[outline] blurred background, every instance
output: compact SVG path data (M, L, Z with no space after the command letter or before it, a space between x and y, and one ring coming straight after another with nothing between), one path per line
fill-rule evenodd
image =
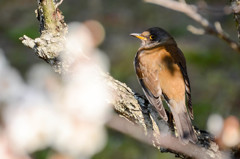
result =
M187 30L187 26L191 24L195 26L199 26L185 15L153 4L145 3L141 0L65 0L59 8L63 13L66 22L69 23L75 21L83 23L89 20L95 20L102 24L105 31L105 39L99 46L99 50L106 55L110 63L110 67L109 71L112 76L120 81L125 83L136 92L142 93L140 86L137 81L133 65L134 56L140 44L140 42L128 35L133 32L141 32L149 27L158 26L163 28L173 36L186 57L188 72L192 89L192 101L195 115L194 124L199 128L205 130L212 129L206 124L216 124L215 120L222 122L231 116L238 117L233 120L238 124L238 119L240 112L240 54L234 51L224 42L210 35L194 35ZM19 72L24 81L26 80L28 71L36 64L48 65L36 56L32 50L22 45L19 39L24 34L30 37L35 38L39 36L39 26L34 11L37 6L36 2L31 0L0 0L0 47L3 51L9 64ZM95 159L106 159L110 158L121 159L145 159L149 158L154 159L161 158L168 159L175 158L174 155L161 153L153 147L141 143L128 136L107 128L107 142L103 149L92 157ZM238 41L236 27L232 14L226 13L224 10L225 6L230 5L230 1L216 0L205 0L207 1L195 0L191 1L187 0L187 2L201 6L200 13L211 22L218 21L222 24L223 29L227 32L232 39ZM32 157L38 159L46 159L50 152L47 148L33 153ZM210 6L205 8L205 2Z

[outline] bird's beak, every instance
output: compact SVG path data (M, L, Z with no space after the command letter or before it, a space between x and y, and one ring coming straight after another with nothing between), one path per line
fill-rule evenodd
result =
M147 40L147 38L138 33L131 33L130 35L137 38L141 40Z

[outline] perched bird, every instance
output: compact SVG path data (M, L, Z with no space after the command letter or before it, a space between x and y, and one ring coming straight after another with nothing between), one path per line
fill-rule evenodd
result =
M190 84L187 72L186 63L184 56L182 52L178 47L175 41L171 35L164 30L158 27L154 27L149 29L140 34L136 33L129 34L141 40L142 41L141 45L136 54L134 63L137 76L145 94L150 103L155 107L161 117L166 121L168 120L161 98L165 99L173 115L178 134L182 140L187 141L192 141L194 144L197 140L197 137L193 129L190 117L193 119L193 113L191 99L191 93ZM185 103L185 95L186 95L188 110L187 109Z

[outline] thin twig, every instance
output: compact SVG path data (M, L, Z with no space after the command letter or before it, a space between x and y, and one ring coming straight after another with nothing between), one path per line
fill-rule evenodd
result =
M223 40L234 50L239 53L240 53L240 45L235 41L228 37L228 35L222 30L217 29L215 25L212 24L205 18L198 13L197 8L196 6L187 4L179 1L169 0L143 0L146 2L156 4L172 10L174 10L183 13L201 25L205 31L205 33L211 34Z
M57 8L62 4L63 0L61 0L55 4L56 9Z
M238 38L240 42L240 4L239 0L231 0L231 6L234 14L234 18L236 23L238 34Z

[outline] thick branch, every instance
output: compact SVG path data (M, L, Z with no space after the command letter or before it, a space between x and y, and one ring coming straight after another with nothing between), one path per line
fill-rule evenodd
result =
M214 25L212 24L205 18L198 13L197 8L196 6L187 4L186 3L181 1L167 0L143 0L146 2L156 4L167 8L173 10L183 13L201 25L206 33L211 34L223 40L233 49L239 53L240 53L240 45L236 42L230 38L228 36L222 29L220 25L220 23L215 22ZM218 25L215 25L216 24Z
M66 41L67 27L66 23L64 22L64 18L61 13L59 9L56 8L52 0L41 0L43 1L38 0L38 8L36 11L37 15L36 16L40 23L40 31L41 35L39 38L33 39L25 35L22 37L20 39L24 45L34 50L37 56L49 63L54 69L56 72L61 73L67 71L68 67L67 63L66 61L62 61L58 58L60 58L60 54L64 49Z
M198 146L191 143L188 143L184 144L178 139L169 134L161 134L157 136L152 136L149 130L149 135L146 137L140 127L136 125L131 125L124 120L116 117L115 115L110 121L108 124L109 127L114 129L120 132L127 134L136 139L144 143L151 145L153 141L157 138L159 142L155 142L155 146L160 147L168 147L167 151L164 149L159 149L163 152L169 152L176 154L177 157L184 158L189 158L186 156L190 156L192 158L201 159L222 158L226 159L230 157L218 151L214 152L209 151L206 149ZM217 145L215 145L216 149L217 151Z
M154 108L149 103L145 98L145 97L134 94L131 89L124 84L114 79L110 75L105 75L107 84L112 91L115 97L112 101L115 110L119 115L132 122L137 125L130 125L134 128L126 128L127 124L122 124L111 123L111 127L121 132L125 132L130 135L144 142L148 143L153 142L156 147L162 147L164 152L170 152L180 157L186 158L187 156L190 157L202 159L204 158L207 159L227 159L228 157L226 155L219 151L217 144L211 140L211 136L207 133L203 131L196 130L197 135L198 133L199 142L196 146L190 143L184 145L180 140L170 134L174 133L171 127L161 119ZM143 138L143 134L147 135L148 139ZM134 133L139 132L138 135ZM128 131L132 129L134 131ZM140 131L144 131L141 134ZM124 127L119 126L124 125Z
M40 5L42 9L43 15L45 18L45 26L43 26L47 29L45 30L50 30L55 31L56 29L57 24L57 20L54 16L54 14L56 10L54 4L52 0L42 0L42 3L41 1Z

